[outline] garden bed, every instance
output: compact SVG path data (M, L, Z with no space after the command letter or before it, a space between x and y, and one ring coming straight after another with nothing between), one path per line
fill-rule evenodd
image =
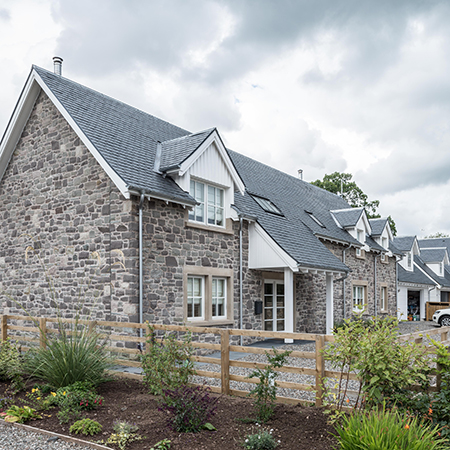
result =
M79 435L71 435L76 437L97 442L102 439L106 440L113 432L113 421L125 421L135 424L139 427L138 433L146 438L129 444L127 449L134 450L150 449L159 441L166 439L171 440L171 450L241 449L245 436L257 430L256 424L246 423L241 420L254 417L253 403L251 399L219 396L216 413L210 420L217 430L213 431L202 431L198 433L181 433L172 431L168 423L168 413L158 409L158 398L147 393L141 382L121 379L108 382L100 386L98 392L104 398L102 406L92 411L84 411L82 417L88 417L99 422L104 428L99 435L87 438ZM316 450L330 450L337 446L337 441L332 437L333 427L327 424L327 417L320 408L284 405L276 405L274 417L266 424L268 429L273 429L273 435L280 443L277 449ZM28 425L61 434L70 435L69 430L71 423L61 425L56 416L57 409L51 409L43 412L43 419L26 422ZM5 391L7 384L0 382L0 397L10 396ZM25 392L20 392L14 400L15 404L22 405L19 399L25 399ZM26 391L31 391L31 384Z

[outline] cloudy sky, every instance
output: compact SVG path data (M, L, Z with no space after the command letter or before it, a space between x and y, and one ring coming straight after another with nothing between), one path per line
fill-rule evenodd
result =
M410 0L203 0L0 0L0 135L5 128L32 64L53 70L52 56L64 58L63 75L189 130L196 131L216 126L228 147L296 176L298 169L304 169L304 180L311 181L336 171L352 173L355 181L372 199L380 200L380 214L395 218L399 235L412 234L423 236L437 232L450 232L450 1Z

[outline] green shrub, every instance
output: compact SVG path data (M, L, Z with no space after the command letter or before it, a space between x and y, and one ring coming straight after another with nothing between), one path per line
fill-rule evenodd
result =
M102 425L98 422L87 418L80 420L76 421L70 428L70 433L88 435L93 435L99 433L102 429Z
M276 380L278 373L273 369L282 367L286 363L286 359L292 351L286 351L282 353L279 353L273 348L274 355L273 356L266 352L269 364L267 365L265 369L256 369L246 378L251 378L255 377L259 378L259 382L255 386L249 393L248 395L256 397L255 404L257 412L257 420L264 423L271 418L273 414L277 388Z
M384 406L379 410L373 410L368 413L362 412L355 412L349 416L343 416L341 426L336 427L340 450L409 450L442 450L448 448L445 439L439 437L438 428L422 422L415 418L404 419L397 410L387 410Z
M22 376L23 370L23 365L19 349L9 338L5 341L0 341L0 381L8 381L12 382L13 391L22 389L24 384Z
M99 396L94 390L92 384L84 382L78 382L68 386L58 389L55 394L55 402L60 407L60 411L57 414L60 423L67 423L71 420L76 419L80 417L80 411L87 410L92 410L102 405L103 397Z
M126 446L131 443L143 439L138 433L137 435L138 428L137 426L124 421L116 421L113 426L114 433L105 441L99 441L107 445L114 444L118 446L120 450L125 450Z
M160 409L169 411L172 415L170 421L171 426L175 431L182 432L197 432L204 428L211 416L215 413L218 397L214 398L210 396L210 390L197 386L193 387L189 386L185 386L170 390L163 390L163 400ZM213 429L211 425L207 429Z
M42 417L38 414L36 410L28 406L21 407L14 405L8 409L4 412L0 414L6 422L14 423L15 422L19 423L23 423L29 420L34 419L41 419Z
M346 321L346 326L337 329L334 334L335 342L329 345L324 351L325 359L331 362L332 367L342 372L338 384L338 392L334 405L340 410L347 399L347 391L349 384L349 377L344 373L349 372L357 373L361 381L361 388L363 396L363 404L370 405L376 404L384 399L391 398L394 393L411 385L418 384L426 385L428 381L427 375L430 371L428 355L424 347L410 342L398 343L398 324L397 319L392 317L384 318L375 317L370 321L364 321L360 319ZM359 397L354 405L358 406Z
M88 382L94 385L107 381L106 370L110 367L111 363L106 351L106 341L100 339L99 334L93 331L89 331L87 327L79 324L77 319L69 329L60 321L57 334L43 334L45 339L45 347L36 348L29 351L25 360L25 366L28 373L34 377L49 384L55 389L70 385L76 382Z
M144 373L144 383L152 394L157 395L161 395L164 389L175 389L188 383L189 379L194 373L194 365L190 358L193 354L193 348L191 344L191 336L188 332L184 337L182 341L177 341L176 335L172 334L167 335L161 342L157 342L153 337L154 330L149 326L149 337L147 340L147 346L149 346L149 352L142 357L142 366Z
M276 448L279 444L272 435L272 430L268 430L263 428L259 428L256 433L250 434L246 436L243 445L244 448L248 450L272 450Z

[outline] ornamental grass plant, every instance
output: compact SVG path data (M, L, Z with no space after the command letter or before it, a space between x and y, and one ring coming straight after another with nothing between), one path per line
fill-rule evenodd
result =
M45 347L30 349L24 360L25 371L33 377L43 381L56 389L80 382L87 382L96 386L108 380L107 370L112 364L106 350L106 341L101 339L97 332L90 332L86 326L81 326L77 319L72 326L67 327L60 321L57 336L45 337Z
M439 428L416 418L407 418L396 409L388 410L383 403L382 409L374 409L367 413L363 411L354 413L348 416L342 416L342 421L336 428L339 445L335 450L441 450L448 449L448 441L440 436Z

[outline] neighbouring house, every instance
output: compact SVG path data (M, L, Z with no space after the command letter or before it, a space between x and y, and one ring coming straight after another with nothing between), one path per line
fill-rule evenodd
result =
M0 290L9 294L0 296L0 313L12 314L21 310L14 298L31 314L71 316L82 298L83 312L99 320L195 324L278 331L330 332L334 323L357 312L395 315L397 309L396 288L397 253L391 249L392 234L387 219L368 219L364 208L351 208L342 198L226 148L216 128L192 133L61 76L61 60L55 59L55 73L33 66L0 145Z
M426 319L426 302L449 302L450 276L449 255L450 239L430 239L418 240L416 236L395 237L393 245L403 253L404 257L398 264L398 316L399 320L405 320L409 317L422 320Z

